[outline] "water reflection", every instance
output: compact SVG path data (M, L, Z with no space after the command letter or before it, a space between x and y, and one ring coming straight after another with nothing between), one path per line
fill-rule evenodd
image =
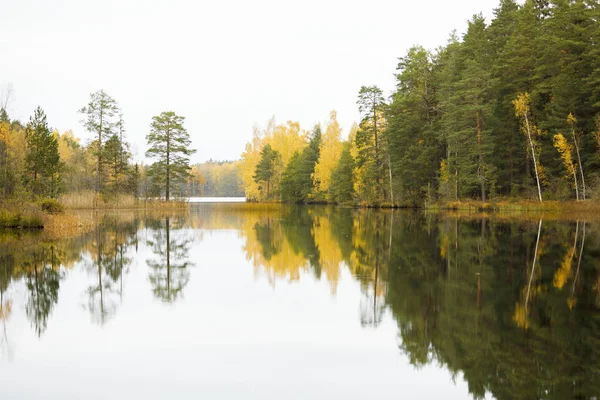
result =
M127 273L131 258L126 256L125 251L127 247L137 245L138 220L136 218L130 219L122 219L111 216L98 221L98 225L85 247L87 254L85 266L90 273L91 281L86 291L87 297L87 302L86 306L89 311L93 321L102 326L115 314L123 296L123 275Z
M350 274L361 289L355 322L363 327L378 328L387 314L393 316L398 331L398 347L416 369L437 364L466 381L472 398L481 398L490 394L499 399L528 398L592 398L600 394L598 375L600 368L600 243L597 223L534 218L502 220L486 217L464 219L391 211L337 209L325 207L280 207L245 204L223 206L199 205L184 215L120 214L102 218L96 231L77 239L55 242L8 234L0 237L0 349L8 349L7 325L14 314L24 312L38 337L54 322L51 313L59 300L62 284L70 279L71 270L82 268L89 272L85 306L95 323L105 326L116 314L128 288L125 281L141 243L152 253L143 255L142 265L147 269L147 291L162 302L178 304L193 276L192 250L203 240L197 232L234 231L242 240L241 248L227 248L228 253L242 251L254 271L255 279L264 279L274 288L280 281L299 285L307 275L327 283L329 295L336 299L342 277ZM11 287L25 286L27 299L22 309L15 309ZM225 289L226 282L214 282Z
M165 217L163 227L162 220L154 221L150 224L152 231L152 238L146 242L152 249L155 258L145 261L150 269L149 279L155 296L162 301L169 303L173 302L182 296L183 291L189 280L189 268L194 264L188 259L189 248L192 243L192 239L180 230L171 231L171 218Z

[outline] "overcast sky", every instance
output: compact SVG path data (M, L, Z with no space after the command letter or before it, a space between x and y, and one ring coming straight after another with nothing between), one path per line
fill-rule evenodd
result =
M192 160L237 159L251 136L253 125L264 125L273 114L278 122L297 120L304 129L326 119L330 110L335 109L345 133L358 118L356 96L361 85L378 85L389 95L394 85L394 74L398 59L415 43L433 49L446 43L452 29L463 33L471 16L480 12L489 19L500 0L350 1L305 0L301 1L264 0L243 1L63 0L0 0L0 84L13 84L15 95L10 110L11 117L26 121L38 104L47 112L49 125L62 131L71 129L86 141L91 136L82 128L77 110L86 104L91 92L102 89L117 100L124 113L129 137L138 159L144 158L145 138L152 116L170 110L186 117L186 126L198 151Z

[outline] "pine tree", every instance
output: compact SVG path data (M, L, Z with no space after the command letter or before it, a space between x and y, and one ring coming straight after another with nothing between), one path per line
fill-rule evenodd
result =
M385 127L384 114L386 105L383 96L383 92L376 86L364 86L360 89L357 102L362 118L359 130L356 136L357 147L359 150L357 160L357 164L364 169L363 187L371 186L374 182L373 188L367 191L368 194L365 199L370 202L378 202L386 199L384 184L384 162L387 158L387 146L385 146L382 135Z
M302 202L308 202L313 200L314 188L319 183L315 181L314 172L320 156L320 149L322 141L321 125L316 125L311 134L308 145L304 148L301 155L301 159L298 171L298 181Z
M442 76L446 79L441 82L443 97L440 101L443 112L441 122L444 127L447 144L447 159L451 160L458 180L456 184L461 194L468 195L478 192L482 201L486 201L488 183L493 183L493 168L490 163L493 147L489 128L493 110L492 89L492 81L489 67L490 61L485 21L481 15L476 15L470 23L463 42L456 53L450 56L446 68L451 69ZM453 51L457 46L449 47L449 52Z
M405 57L400 59L397 69L397 90L392 96L392 101L387 112L387 134L390 148L391 162L396 179L400 182L402 190L401 197L416 203L432 196L435 192L438 169L444 150L440 136L439 121L439 102L437 94L438 90L436 83L435 64L430 53L421 46L417 46L410 49Z
M58 149L58 143L56 138L49 129L44 112L39 106L35 111L28 124L26 129L27 153L25 157L26 167L26 182L31 189L32 195L37 196L47 196L56 197L58 194L58 175L61 164Z
M155 185L163 192L167 201L169 201L174 191L186 182L191 168L189 162L189 156L193 154L196 150L190 148L191 142L189 135L183 125L185 117L176 115L173 111L168 111L152 118L151 128L150 132L146 137L149 148L146 152L146 156L157 160L152 165L149 172Z
M119 109L115 100L102 90L90 94L90 100L87 105L78 111L86 117L81 121L87 131L95 135L96 149L96 191L102 191L104 185L103 166L103 149L104 143L114 132L117 121L114 119L120 114Z
M266 144L261 151L261 158L255 169L254 179L257 184L266 184L266 188L262 186L260 188L261 192L266 189L265 198L269 199L271 195L273 181L276 175L277 166L280 161L280 155L278 151L272 149L271 145Z

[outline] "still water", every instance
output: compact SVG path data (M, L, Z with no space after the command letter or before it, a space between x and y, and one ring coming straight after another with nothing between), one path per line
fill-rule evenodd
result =
M445 398L551 399L590 398L600 395L600 227L593 222L540 219L451 218L410 212L338 209L323 207L282 207L247 204L193 204L188 212L160 214L138 212L98 215L99 228L77 239L52 241L42 235L5 233L0 236L0 399L164 399L207 398L214 399L350 399Z

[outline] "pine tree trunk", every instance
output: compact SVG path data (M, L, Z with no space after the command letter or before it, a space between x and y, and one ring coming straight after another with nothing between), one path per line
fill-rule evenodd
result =
M481 196L482 202L486 202L485 179L483 169L483 157L481 145L482 144L481 121L480 116L478 111L477 116L477 129L478 151L478 157L479 161L478 170L479 177L481 188Z
M392 206L393 208L394 203L393 184L392 168L391 164L391 160L389 152L389 148L388 151L388 155L387 153L388 159L388 168L389 174L390 194L390 198Z
M97 171L97 176L96 191L99 192L101 191L101 174L102 152L102 140L103 118L103 110L100 106L100 114L98 136L98 148Z
M165 194L166 200L168 203L170 196L170 131L167 127L167 137L166 156L167 160L166 169L166 192Z

